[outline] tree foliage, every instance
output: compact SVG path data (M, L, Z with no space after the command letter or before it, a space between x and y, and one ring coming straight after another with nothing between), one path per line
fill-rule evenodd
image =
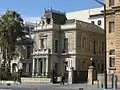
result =
M2 49L3 55L3 60L4 58L3 63L3 67L7 67L9 69L4 68L7 69L4 71L8 70L9 73L10 71L10 63L13 57L16 53L15 49L16 47L17 40L21 38L21 39L25 37L24 28L23 20L20 15L21 14L19 14L15 11L13 11L7 10L4 15L1 16L0 21L0 48Z
M15 47L14 47L16 43L18 38L22 38L24 35L24 26L22 18L21 19L20 14L16 13L18 12L12 11L7 10L7 12L1 17L0 22L0 39L3 43L1 44L6 44L10 46L8 47L10 47L14 50Z

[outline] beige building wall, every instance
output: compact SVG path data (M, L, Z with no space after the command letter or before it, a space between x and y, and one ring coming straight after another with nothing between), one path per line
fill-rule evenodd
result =
M107 22L106 20L107 28L107 35L106 33L107 41L107 63L108 73L111 74L111 70L108 70L113 67L110 67L110 63L111 65L110 61L110 57L114 57L113 56L115 57L115 65L114 67L116 68L116 72L115 70L117 76L118 76L119 81L120 79L120 6L119 8L120 4L120 0L114 0L114 5L110 6L109 5L110 1L109 3L109 0L104 0L106 1L107 11ZM114 30L115 28L114 32L109 33L110 26L109 22L111 21L114 21ZM110 51L111 49L115 49L115 55L111 55L110 56Z
M115 32L113 32L109 33L109 28L110 30L109 26L109 22L114 21L115 21L115 15L107 15L106 19L107 17L106 22L107 20L106 27L107 27L106 29L107 31L106 32L107 36L106 34L107 44L107 67L108 71L107 69L108 73L112 73L111 72L109 69L110 65L110 61L109 61L111 56L109 55L110 51L111 50L115 49L116 45L116 43Z
M75 42L76 36L76 31L74 30L68 30L70 31L65 31L65 37L68 38L68 50L70 51L67 51L71 54L75 53L74 54L77 52L76 51L76 45L75 47L76 41Z
M116 70L116 75L118 75L120 81L120 19L119 21L120 16L120 12L116 12L115 16L116 14L115 20L116 24L115 22L115 28L116 32L115 30L116 34L116 64L115 62Z
M91 57L93 61L95 61L96 64L95 64L97 67L99 72L101 72L103 70L104 60L104 51L102 51L102 48L105 48L102 46L102 42L104 45L104 35L99 33L97 33L86 31L84 29L82 30L77 30L77 41L79 42L76 42L76 52L77 56L76 59L77 57L76 62L76 68L79 70L85 69L84 70L88 69L88 68L91 64ZM96 54L93 53L93 41L96 41L96 46L95 44L96 52L95 50ZM85 45L83 48L82 44L83 46L83 38L85 38Z
M40 47L41 43L40 41L42 38L41 37L42 35L46 35L47 38L46 39L45 43L46 47L47 47L51 49L52 47L52 37L53 39L52 35L52 31L45 31L47 32L43 32L37 33L35 35L35 41L37 41L36 44L35 48L39 48L40 50L41 45Z
M120 0L114 0L114 6L110 7L109 4L109 0L105 0L106 5L107 9L112 9L112 7L116 6L114 7L119 6L120 6Z
M75 68L73 69L76 70L76 41L77 43L76 38L76 30L74 29L72 30L71 28L70 30L66 31L68 30L64 31L65 33L65 38L68 38L68 54L70 55L67 59L66 57L66 62L67 60L69 65L67 66Z

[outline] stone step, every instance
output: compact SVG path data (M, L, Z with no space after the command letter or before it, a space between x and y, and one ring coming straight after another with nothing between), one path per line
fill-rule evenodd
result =
M34 78L21 78L21 82L24 83L50 83L51 81L51 79L49 78L41 78L37 77L39 78L36 77Z

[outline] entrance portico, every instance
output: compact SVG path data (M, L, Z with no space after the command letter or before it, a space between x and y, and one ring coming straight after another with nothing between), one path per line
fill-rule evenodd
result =
M40 58L33 58L33 68L32 66L33 70L32 68L33 72L32 70L32 76L46 76L48 72L48 59L46 57L42 57Z

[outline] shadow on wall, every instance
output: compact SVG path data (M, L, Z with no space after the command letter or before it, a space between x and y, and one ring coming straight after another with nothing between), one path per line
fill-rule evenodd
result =
M78 71L74 70L73 73L73 83L86 83L87 82L88 74L88 70L82 70Z

